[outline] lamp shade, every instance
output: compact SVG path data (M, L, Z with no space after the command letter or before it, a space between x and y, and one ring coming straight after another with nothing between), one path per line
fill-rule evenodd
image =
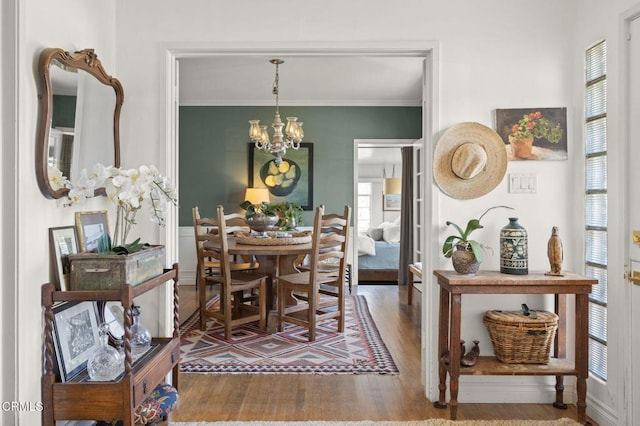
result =
M401 182L401 178L397 178L393 177L391 178L385 178L384 180L384 184L383 193L386 194L401 194L402 183Z
M265 188L247 188L245 194L245 200L250 202L252 204L260 204L263 202L270 203L269 189Z

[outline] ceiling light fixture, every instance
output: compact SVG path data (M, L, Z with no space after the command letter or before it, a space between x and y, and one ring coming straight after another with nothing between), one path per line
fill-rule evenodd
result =
M284 126L279 113L279 66L285 62L280 59L271 59L270 62L276 66L275 79L273 86L272 92L276 97L276 108L275 117L271 126L274 130L273 136L273 140L270 141L267 129L267 125L260 125L260 120L250 120L249 136L258 149L262 149L274 155L276 165L280 165L282 158L286 153L287 149L299 149L302 140L304 135L302 127L303 123L297 121L297 117L287 117L287 122L284 135L282 129Z

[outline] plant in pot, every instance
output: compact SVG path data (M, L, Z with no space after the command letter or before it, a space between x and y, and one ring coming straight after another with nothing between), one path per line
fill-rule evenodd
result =
M252 204L250 201L246 200L239 206L246 210L245 217L245 221L251 229L257 232L265 232L273 228L277 224L280 219L274 206L264 201L257 204Z
M534 139L539 139L543 138L552 143L559 143L562 138L563 131L559 123L553 123L548 119L542 116L541 111L536 111L528 114L524 114L520 120L512 126L511 132L508 136L514 158L521 158L523 159L530 158L532 154L532 148Z
M506 206L495 206L489 208L478 218L469 220L464 230L458 225L450 221L445 222L447 226L452 225L458 232L458 234L450 235L445 239L442 249L443 255L448 258L452 258L452 263L455 271L461 274L473 274L477 272L480 264L484 259L483 252L484 246L476 240L470 239L470 235L476 230L484 228L480 222L485 215L490 211L497 208L504 208L513 209L512 207Z
M280 222L279 220L278 225L281 229L294 230L298 226L302 224L302 216L303 210L302 206L296 203L286 201L282 203L274 206L274 210L277 212L280 217Z

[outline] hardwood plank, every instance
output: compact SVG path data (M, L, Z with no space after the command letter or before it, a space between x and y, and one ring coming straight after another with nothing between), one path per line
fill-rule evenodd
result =
M376 324L400 371L399 376L368 375L227 375L181 374L179 402L170 417L170 421L248 421L252 420L277 421L336 420L342 421L365 420L415 420L433 418L448 418L449 411L434 408L425 395L420 372L420 299L415 296L413 306L406 305L406 286L388 285L354 286L354 294L364 294ZM473 419L534 419L547 420L568 417L577 419L576 407L571 404L567 410L554 409L550 404L473 404L462 401L458 408L458 420ZM180 289L180 317L185 320L197 308L195 286L182 285Z

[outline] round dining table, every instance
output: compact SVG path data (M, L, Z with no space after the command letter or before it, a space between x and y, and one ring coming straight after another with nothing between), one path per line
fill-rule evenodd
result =
M277 303L283 302L276 299L277 292L275 288L278 276L299 272L296 266L300 264L305 255L311 254L312 242L296 244L264 245L240 243L233 237L228 238L228 251L230 255L250 256L254 256L259 264L257 271L262 273L268 276L267 295L267 308L269 311L269 315L267 328L269 332L275 332L275 328L277 324ZM285 302L287 305L296 304L296 300L292 296L288 296Z

